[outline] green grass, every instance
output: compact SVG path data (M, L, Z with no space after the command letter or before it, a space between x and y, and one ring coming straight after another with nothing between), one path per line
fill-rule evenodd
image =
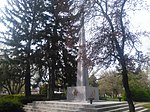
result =
M148 103L142 105L142 106L148 109L149 109L149 111L147 112L150 112L150 106L150 102Z
M135 104L139 104L145 108L149 109L148 110L147 112L150 112L150 102L138 102Z

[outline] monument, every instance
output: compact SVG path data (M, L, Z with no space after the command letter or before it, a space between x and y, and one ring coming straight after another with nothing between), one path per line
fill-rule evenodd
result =
M81 21L82 27L80 31L79 48L78 54L77 67L77 79L76 86L74 87L68 87L67 90L67 100L70 101L70 100L73 101L86 101L92 98L92 99L97 100L99 100L99 95L98 88L94 87L90 87L89 85L88 78L88 72L87 59L86 52L85 37L84 20L84 12L82 15Z

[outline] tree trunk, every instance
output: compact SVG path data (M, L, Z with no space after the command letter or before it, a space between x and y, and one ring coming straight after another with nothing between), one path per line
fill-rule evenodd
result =
M31 87L30 78L30 63L28 61L26 69L25 82L25 96L27 97L31 95L31 90L30 85Z
M31 80L30 82L31 76L31 75L30 71L31 73L30 68L30 63L31 65L30 61L30 57L31 47L30 49L31 45L31 39L29 39L29 40L26 47L27 47L26 51L27 49L27 53L26 62L27 60L26 66L25 79L25 96L27 97L31 96ZM32 32L31 33L32 35ZM31 35L31 37L32 37L32 36Z
M49 67L49 78L48 85L47 98L48 100L52 100L54 97L54 85L55 79L53 78L54 76L53 77L54 73L54 71L53 66L51 71L51 67Z
M53 76L49 75L49 81L47 94L47 98L48 100L52 100L54 96L53 88L52 83L52 77Z
M123 67L122 76L123 74L123 80L122 78L124 89L125 87L125 92L127 100L129 107L129 111L131 112L135 112L135 108L133 102L130 89L129 88L128 77L126 67Z

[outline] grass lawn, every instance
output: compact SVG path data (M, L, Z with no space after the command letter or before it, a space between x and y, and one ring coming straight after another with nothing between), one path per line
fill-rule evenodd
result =
M150 102L144 102L140 103L136 103L139 104L144 107L148 109L149 109L147 112L150 112L150 107Z
M142 106L149 109L149 111L147 112L150 112L150 102L145 104Z

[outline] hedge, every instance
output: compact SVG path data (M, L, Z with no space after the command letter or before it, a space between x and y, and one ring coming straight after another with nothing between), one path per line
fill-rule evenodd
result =
M20 96L6 95L8 96L1 96L0 99L0 112L24 112L22 106L23 108L23 104L20 102L22 97Z

